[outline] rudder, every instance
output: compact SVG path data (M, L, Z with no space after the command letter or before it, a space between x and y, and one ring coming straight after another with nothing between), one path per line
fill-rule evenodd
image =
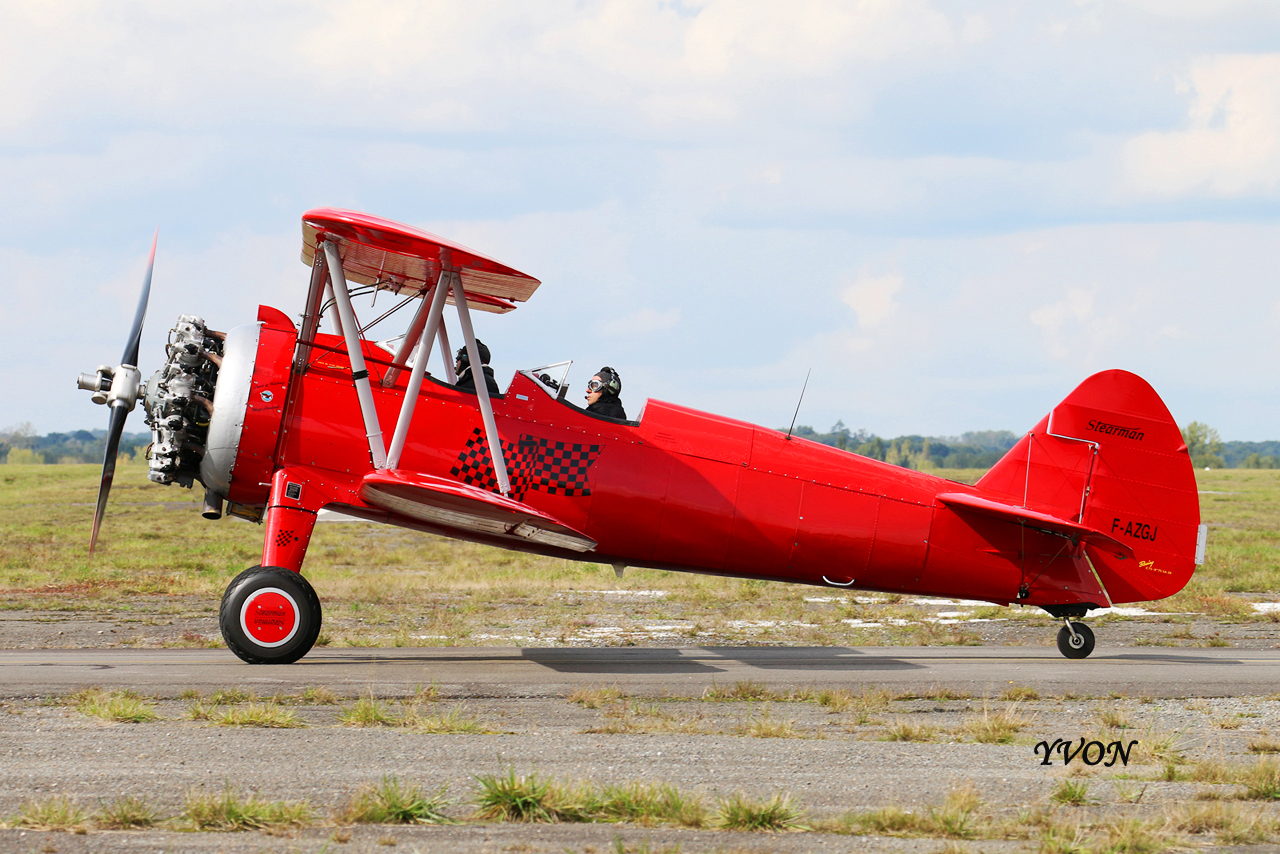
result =
M1070 519L1099 530L1131 546L1137 559L1128 561L1088 544L1085 551L1114 604L1165 598L1181 590L1194 572L1200 519L1194 470L1180 432L1163 401L1144 379L1123 370L1098 372L1084 381L1008 452L976 485L983 490L1017 501L1020 505Z

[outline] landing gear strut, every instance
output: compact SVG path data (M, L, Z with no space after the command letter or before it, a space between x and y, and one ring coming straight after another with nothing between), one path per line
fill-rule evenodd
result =
M1095 646L1094 632L1085 624L1080 622L1072 622L1068 616L1057 636L1057 645L1062 655L1070 659L1083 659L1090 655Z
M322 616L321 603L309 582L298 573L283 568L254 566L241 573L228 586L221 603L219 619L222 635L229 649L244 661L253 664L283 664L295 662L311 649L319 634Z

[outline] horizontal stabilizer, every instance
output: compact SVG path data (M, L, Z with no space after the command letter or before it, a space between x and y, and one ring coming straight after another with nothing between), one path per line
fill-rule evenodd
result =
M395 513L443 527L494 536L519 538L544 545L581 552L590 551L596 547L596 541L531 506L468 484L415 472L379 470L364 476L360 492L361 498L373 505Z
M1133 548L1099 530L1048 514L964 493L945 493L937 496L938 500L950 506L964 508L980 513L1078 539L1112 554L1121 560L1134 558Z

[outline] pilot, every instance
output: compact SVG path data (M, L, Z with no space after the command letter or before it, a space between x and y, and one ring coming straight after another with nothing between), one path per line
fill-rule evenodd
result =
M626 420L625 411L619 397L622 386L619 375L613 368L606 366L597 371L587 384L586 399L588 403L587 412L621 420Z
M475 392L476 386L468 353L464 345L456 352L455 370L457 377L456 386L461 389ZM500 393L499 387L494 377L494 370L489 366L490 356L490 351L482 342L477 339L476 344L481 361L487 389L490 395L496 395Z

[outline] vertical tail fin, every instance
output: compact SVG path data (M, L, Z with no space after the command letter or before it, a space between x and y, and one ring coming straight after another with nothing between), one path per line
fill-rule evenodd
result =
M1113 369L1090 376L1012 448L976 485L1030 509L1070 519L1101 531L1133 547L1136 560L1127 560L1087 544L1087 555L1113 603L1161 599L1181 591L1195 570L1200 518L1194 470L1177 425L1157 393L1140 376Z

